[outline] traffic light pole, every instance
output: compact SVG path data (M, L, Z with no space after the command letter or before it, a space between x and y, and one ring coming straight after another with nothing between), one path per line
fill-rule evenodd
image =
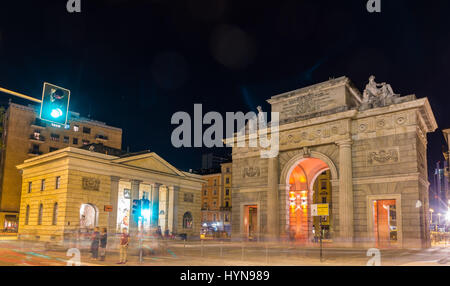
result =
M26 99L32 101L39 103L41 103L43 102L39 99L34 98L20 93L16 92L0 87L0 92L6 93L11 95Z

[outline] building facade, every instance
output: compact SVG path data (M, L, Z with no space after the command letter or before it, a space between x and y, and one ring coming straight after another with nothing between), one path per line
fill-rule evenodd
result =
M189 237L199 237L201 219L200 212L200 194L203 181L200 176L178 170L156 154L147 152L141 154L118 157L72 147L68 147L60 150L28 159L17 167L22 171L22 191L19 221L19 239L61 242L76 233L89 233L95 227L106 227L109 234L117 233L126 227L133 235L139 230L146 232L152 232L160 226L162 232L168 232L174 234L184 234ZM142 213L139 217L131 212L133 200L150 199L150 210Z
M213 232L218 233L222 233L222 235L216 235L223 237L230 237L231 233L231 220L232 198L231 188L232 188L232 162L221 163L220 169L212 169L212 173L203 174L202 177L206 182L202 185L202 225L205 231L209 229Z
M70 112L67 125L62 125L46 122L39 119L39 106L26 106L10 103L3 120L3 130L2 137L3 147L1 151L0 168L0 231L4 229L8 229L12 231L17 231L17 226L20 202L22 180L21 175L16 166L28 159L66 147L81 147L93 143L100 143L115 148L120 149L122 140L122 130L94 120L80 117L78 113Z
M329 171L330 195L323 196L331 207L329 211L329 238L333 244L345 246L410 247L430 247L428 203L427 144L426 134L435 130L437 125L427 98L416 99L415 95L401 96L394 94L389 84L377 84L372 76L362 95L347 77L342 77L275 96L268 100L273 112L279 112L278 130L279 142L279 152L269 158L261 156L261 147L233 147L232 188L233 192L232 227L232 238L281 240L293 237L300 243L308 244L314 241L314 220L311 214L311 206L315 197L314 183L323 171ZM227 139L238 143L242 141L248 146L248 134ZM271 138L271 131L270 123L266 131Z
M449 192L448 169L447 161L442 162L438 161L434 170L433 175L431 182L430 189L430 207L435 214L433 222L439 224L444 221L440 221L437 217L439 216L438 214L442 215L447 213L448 207L448 201L450 197L448 195Z

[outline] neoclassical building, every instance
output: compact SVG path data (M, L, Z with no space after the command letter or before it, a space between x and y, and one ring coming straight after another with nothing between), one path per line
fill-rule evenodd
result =
M260 147L233 147L232 185L232 238L294 240L299 243L310 244L317 233L317 220L311 216L311 204L324 203L329 204L330 214L323 223L327 229L327 237L334 245L392 247L429 247L428 189L427 168L427 133L435 130L437 125L427 98L416 99L415 95L401 96L394 93L388 84L377 84L372 76L362 95L347 77L342 77L271 97L268 101L271 105L272 112L279 112L279 151L276 157L262 158ZM249 140L248 134L242 136L235 134L236 142ZM268 127L269 137L273 135Z
M153 152L143 152L121 156L114 156L72 147L69 147L29 159L16 167L22 172L22 189L19 225L19 238L46 241L61 241L65 235L80 231L88 231L96 227L107 227L109 233L112 234L126 228L133 234L138 230L138 222L141 230L154 229L159 226L163 232L168 229L170 233L199 237L201 223L200 198L203 181L200 176L178 170ZM150 203L148 210L141 213L140 220L133 219L135 215L131 212L133 200L148 199Z

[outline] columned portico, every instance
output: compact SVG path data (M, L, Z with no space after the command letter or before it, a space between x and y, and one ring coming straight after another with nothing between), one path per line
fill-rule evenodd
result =
M44 180L53 181L57 174L61 179L59 192L38 192L27 193L22 198L23 219L20 223L19 231L21 235L44 241L62 241L71 234L80 232L87 233L92 232L95 227L107 228L112 247L115 243L115 234L126 228L134 238L138 230L138 222L143 224L141 230L147 234L155 229L149 228L151 209L156 216L153 222L154 227L159 225L165 230L165 221L173 234L183 234L190 238L199 237L201 222L201 188L203 181L199 175L180 171L154 153L145 153L133 156L117 157L70 147L27 160L19 167L24 170L23 184ZM141 208L140 217L135 217L132 211L133 200L138 200L146 198L154 202L148 208ZM25 221L27 209L29 214L36 216L41 208L44 210L42 227ZM54 220L52 215L57 211L60 215ZM160 199L166 202L159 207ZM44 200L50 202L42 207ZM159 216L160 209L165 211ZM35 174L41 174L37 178Z
M339 235L341 242L347 243L351 244L354 236L353 225L353 189L352 166L352 152L351 147L352 143L351 139L341 140L335 143L339 146L339 219Z

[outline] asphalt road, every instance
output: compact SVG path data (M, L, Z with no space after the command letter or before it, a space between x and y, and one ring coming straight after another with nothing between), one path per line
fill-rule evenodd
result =
M144 244L142 262L139 262L138 249L130 247L128 263L124 265L161 266L235 266L240 265L247 266L284 265L293 266L322 265L327 266L343 265L348 266L352 265L363 266L369 263L385 266L430 265L437 266L450 266L450 247L440 246L427 249L380 250L380 255L375 257L367 255L367 249L324 248L321 262L319 248L308 248L292 245L277 245L246 244L230 242L226 243L206 242L202 244L198 242L191 243L175 242L170 241L161 243ZM68 255L67 248L46 248L44 244L28 243L17 241L0 241L0 266L64 266L73 261L78 261L74 254ZM118 264L118 252L116 248L109 249L105 261L93 260L87 248L82 248L79 253L79 261L82 266L123 266Z

